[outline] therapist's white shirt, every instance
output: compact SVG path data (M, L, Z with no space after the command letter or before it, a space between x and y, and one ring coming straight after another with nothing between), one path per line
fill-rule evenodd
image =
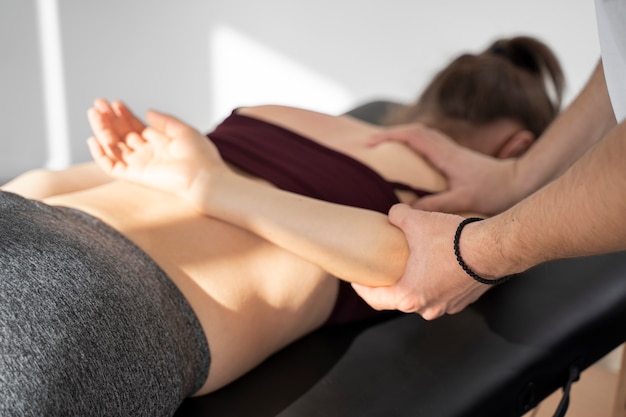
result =
M626 119L626 0L595 0L597 23L600 44L605 77L615 115L618 123Z

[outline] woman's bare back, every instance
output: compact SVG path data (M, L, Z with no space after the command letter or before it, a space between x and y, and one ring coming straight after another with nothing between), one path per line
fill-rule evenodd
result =
M150 255L169 276L189 301L200 321L207 337L212 357L209 379L202 392L212 391L235 379L287 344L320 326L330 314L336 296L337 282L319 268L239 228L209 217L199 215L184 202L169 194L120 181L115 181L104 185L76 193L45 199L47 204L74 207L95 216L119 231Z

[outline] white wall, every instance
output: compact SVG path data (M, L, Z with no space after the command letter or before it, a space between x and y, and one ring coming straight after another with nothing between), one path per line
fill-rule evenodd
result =
M593 0L442 0L434 1L412 0L175 0L4 0L0 1L0 178L8 178L26 169L47 165L54 167L89 159L84 140L89 134L84 112L95 97L122 98L140 113L151 107L174 113L205 131L236 106L265 103L281 103L336 113L362 101L380 97L411 101L432 72L461 50L475 51L483 48L496 37L527 33L541 38L556 50L564 65L569 82L568 99L582 86L599 56Z
M33 1L5 0L0 2L0 178L5 178L26 168L43 164L47 155L45 144L46 131L42 123L44 116L44 108L42 100L42 81L40 75L36 13Z

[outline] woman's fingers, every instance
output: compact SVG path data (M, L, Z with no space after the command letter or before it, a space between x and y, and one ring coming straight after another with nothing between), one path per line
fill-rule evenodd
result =
M111 127L111 123L106 113L103 113L95 107L93 107L88 110L88 120L95 136L102 143L112 144L117 142L121 139Z
M143 124L121 101L117 101L110 103L103 99L95 99L93 107L88 110L88 119L94 134L94 138L99 146L99 149L114 162L122 162L127 163L126 159L131 155L133 151L143 146L146 142L142 136L142 133L145 128Z
M180 138L199 134L196 129L176 118L167 114L152 110L147 112L146 118L150 126L168 136L174 138Z
M139 148L145 144L146 140L139 134L135 132L130 132L126 137L126 144L130 150L135 150Z
M171 138L161 130L152 127L148 127L143 130L141 137L143 141L151 146L155 149L159 149L167 146L171 142Z
M110 115L114 113L107 100L101 98L97 98L99 99L94 100L92 107L94 109L99 113L103 115Z
M105 170L105 172L111 172L114 167L116 162L103 148L95 137L90 137L87 141L88 147L92 157L95 162Z
M118 100L111 102L111 107L120 120L120 122L124 125L119 127L122 128L127 132L141 132L145 127L144 123L132 113L128 107L122 102Z
M120 101L115 101L111 103L103 99L96 99L93 104L92 108L88 110L88 118L94 133L100 141L110 143L124 139L130 133L135 133L140 134L146 126Z

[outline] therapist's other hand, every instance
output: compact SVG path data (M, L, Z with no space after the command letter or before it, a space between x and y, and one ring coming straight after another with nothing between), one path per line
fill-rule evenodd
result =
M207 189L195 190L196 183L219 171L229 171L216 148L208 138L190 126L171 116L155 111L149 111L146 116L148 126L139 123L137 118L122 115L125 112L116 112L112 115L102 110L107 108L101 102L89 110L88 115L94 134L88 141L90 151L95 162L107 173L114 178L125 180L176 194L195 204L194 198L202 198L194 194L205 193ZM110 108L126 109L124 105L113 103ZM138 121L131 123L124 123L122 118ZM203 187L208 182L202 181Z
M357 284L352 284L356 292L369 304L377 310L398 310L408 313L417 313L427 320L431 320L446 314L457 313L476 300L490 287L477 282L467 275L459 265L453 252L453 241L456 229L463 218L458 216L440 213L431 213L413 209L406 205L399 204L392 207L389 214L390 222L404 231L411 251L403 277L395 285L387 287L369 287Z
M412 206L422 210L453 213L478 213L489 215L503 211L519 201L515 187L516 159L497 159L477 152L458 144L444 134L418 123L414 123L385 129L372 137L372 144L388 141L396 141L405 143L424 158L445 176L448 182L448 190L418 199Z

